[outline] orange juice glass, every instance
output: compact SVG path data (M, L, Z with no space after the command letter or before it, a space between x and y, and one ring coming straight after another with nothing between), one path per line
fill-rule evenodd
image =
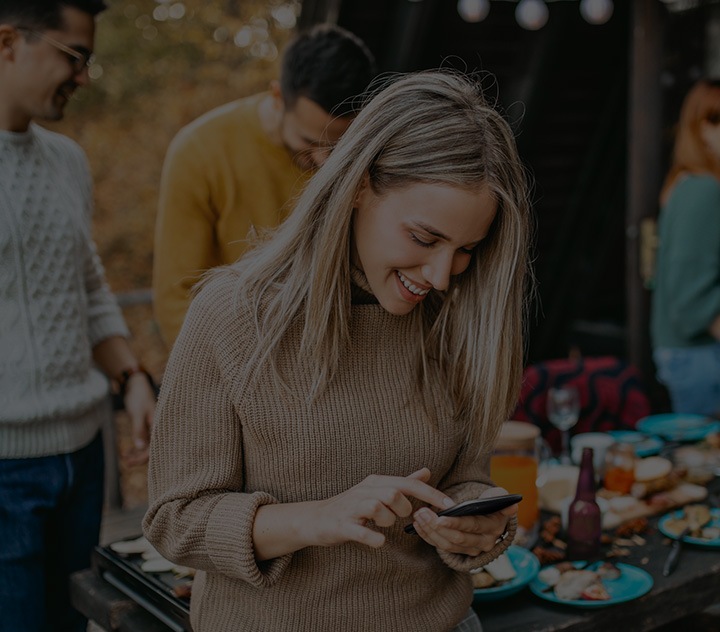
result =
M538 504L538 492L536 483L538 468L538 464L535 458L528 456L508 454L494 454L491 459L491 477L496 485L505 488L510 493L523 495L523 499L518 506L518 524L529 532L535 527L539 515Z
M532 534L537 528L539 515L537 482L539 454L540 432L538 427L528 422L508 421L503 424L495 451L490 460L490 474L495 485L505 488L509 493L521 494L524 499L519 503L518 514L518 524L526 534Z

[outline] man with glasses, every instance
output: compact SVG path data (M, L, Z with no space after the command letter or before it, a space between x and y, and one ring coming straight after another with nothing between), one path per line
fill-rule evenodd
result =
M1 0L0 5L0 629L8 632L85 631L86 621L70 606L68 580L70 573L89 566L91 550L98 540L103 500L103 450L100 428L110 415L109 380L115 380L131 420L136 447L135 462L145 461L155 401L151 381L131 351L123 317L108 287L91 236L92 183L84 153L72 140L39 126L35 120L59 120L75 90L87 84L97 14L105 8L101 0Z
M365 90L375 74L374 58L363 42L353 34L337 26L319 25L298 35L284 51L279 81L272 81L268 91L229 103L207 113L180 131L168 149L162 175L155 241L153 281L155 315L163 338L170 347L178 334L191 299L191 289L204 271L215 266L232 263L244 253L247 237L280 223L312 171L324 163L332 147L352 121L357 104L352 99Z

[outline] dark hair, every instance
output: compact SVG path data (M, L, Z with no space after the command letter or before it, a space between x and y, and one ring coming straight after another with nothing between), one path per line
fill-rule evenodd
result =
M10 24L36 30L60 29L63 25L62 10L66 7L73 7L94 17L107 8L103 0L1 0L0 5L0 23Z
M375 58L361 39L343 28L329 24L321 24L299 34L284 52L280 79L282 96L286 106L291 109L299 97L304 97L316 103L326 111L337 116L346 116L355 112L356 108L352 102L353 98L362 94L376 74Z

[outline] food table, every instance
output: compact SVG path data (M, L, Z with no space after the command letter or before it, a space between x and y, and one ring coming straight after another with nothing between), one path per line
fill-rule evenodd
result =
M476 609L483 624L484 632L556 632L606 632L615 628L625 630L652 630L666 624L700 612L720 601L720 550L684 545L678 567L669 577L663 577L662 570L670 548L664 535L655 529L657 518L650 521L652 531L645 536L646 544L630 548L630 555L621 559L622 563L630 564L646 570L654 580L653 588L645 595L631 601L594 609L584 609L547 602L533 594L526 588L517 594L495 602L477 604Z
M664 563L670 550L669 539L657 529L659 515L648 519L649 528L638 545L627 547L627 555L615 560L645 570L651 575L654 583L650 591L635 599L602 607L581 607L552 603L532 593L527 586L518 593L496 601L476 602L474 606L482 621L485 632L508 632L513 631L534 632L589 632L612 629L653 630L672 622L684 621L681 625L690 625L687 619L720 602L720 547L684 544L679 565L670 576L664 577L662 572ZM148 604L136 586L128 585L121 575L108 576L108 566L96 555L95 568L77 573L72 577L71 596L75 607L105 630L129 632L189 632L190 626L169 615L163 603ZM706 487L715 498L720 494L720 479L716 476ZM716 627L695 628L701 630L720 629Z

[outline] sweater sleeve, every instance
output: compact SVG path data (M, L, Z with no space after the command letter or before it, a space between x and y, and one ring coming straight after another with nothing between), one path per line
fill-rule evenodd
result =
M669 218L668 230L663 231L663 240L659 247L665 251L667 278L668 315L675 328L688 340L707 334L710 324L720 313L720 184L712 177L693 177L678 185L677 195L682 195Z
M217 251L216 225L218 218L211 195L211 189L207 171L212 161L203 158L204 148L193 128L187 128L178 134L169 147L163 167L160 184L158 212L155 232L153 282L155 316L163 338L168 346L172 346L180 330L191 300L191 290L204 271L221 264Z
M240 364L237 357L227 358L242 349L244 341L237 338L254 329L250 326L242 327L232 320L238 317L233 305L231 283L210 281L194 300L170 357L164 378L154 424L148 476L149 508L143 523L145 535L166 558L196 569L218 573L262 587L274 584L290 562L291 555L259 563L254 559L253 526L256 510L262 505L275 503L276 499L262 491L244 493L242 420L229 395L241 387L230 366Z
M489 476L489 454L484 454L480 459L466 447L456 460L454 467L442 481L439 488L458 503L478 498L485 490L495 486ZM484 566L496 558L509 547L513 540L517 529L517 519L514 517L508 522L506 536L502 541L498 542L491 551L475 556L469 556L448 552L438 549L438 553L445 564L458 571L470 571Z

